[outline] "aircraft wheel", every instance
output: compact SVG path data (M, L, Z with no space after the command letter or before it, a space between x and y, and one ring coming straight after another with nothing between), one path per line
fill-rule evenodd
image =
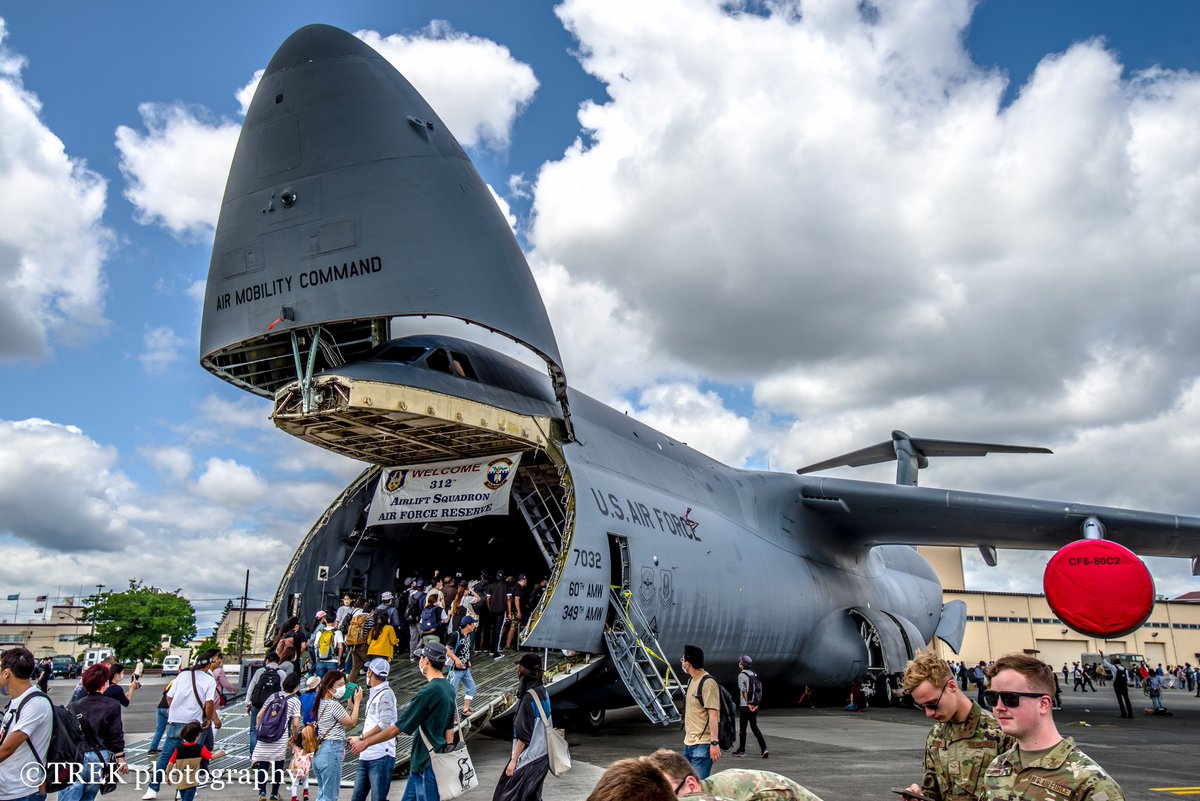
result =
M605 720L606 713L604 707L595 707L586 710L584 713L576 718L580 731L593 732L599 731Z
M888 707L894 704L894 692L889 675L883 674L877 677L875 681L875 691L871 701L874 706Z

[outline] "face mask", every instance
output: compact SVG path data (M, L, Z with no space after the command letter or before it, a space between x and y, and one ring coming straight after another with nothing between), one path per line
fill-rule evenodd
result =
M334 685L333 689L333 693L335 697L339 697L344 694L347 685L343 684Z

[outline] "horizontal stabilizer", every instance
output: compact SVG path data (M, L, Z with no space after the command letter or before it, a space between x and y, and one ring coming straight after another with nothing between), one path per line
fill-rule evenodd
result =
M928 466L928 459L932 457L971 456L984 456L990 453L1053 453L1049 449L1038 447L1005 445L919 438L912 438L903 431L895 430L890 440L797 469L796 473L803 474L843 466L858 467L898 460L896 484L917 485L917 470Z

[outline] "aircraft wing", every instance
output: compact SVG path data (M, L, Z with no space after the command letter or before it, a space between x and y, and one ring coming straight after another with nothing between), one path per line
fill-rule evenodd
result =
M1143 556L1197 557L1200 553L1200 517L1178 515L922 487L803 476L799 501L806 507L820 513L839 535L866 546L893 544L1040 549L1054 550L1083 536L1083 524L1091 517L1101 521L1106 537Z

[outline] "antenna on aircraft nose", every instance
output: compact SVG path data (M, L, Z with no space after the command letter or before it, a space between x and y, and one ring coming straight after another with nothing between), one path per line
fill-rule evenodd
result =
M897 463L896 481L898 485L918 486L918 470L928 467L930 457L971 456L985 456L989 453L1053 453L1048 449L1040 447L1004 445L918 438L914 438L899 430L894 430L890 440L797 469L799 475L842 466L856 467L882 463L895 459Z

